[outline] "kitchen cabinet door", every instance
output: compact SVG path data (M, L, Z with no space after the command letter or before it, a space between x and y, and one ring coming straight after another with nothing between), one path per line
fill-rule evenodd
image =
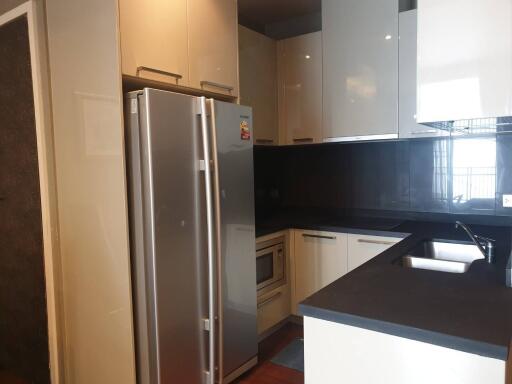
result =
M190 85L195 88L238 97L238 43L237 0L188 0L188 21Z
M294 307L309 296L336 280L347 272L347 234L313 231L295 231L294 257L295 265L295 303Z
M258 298L257 321L258 331L258 335L260 335L271 328L289 317L290 313L290 289L289 284L286 284Z
M398 20L399 4L398 0L322 0L323 38L323 124L325 141L347 141L351 140L396 138L398 134Z
M239 56L240 78L240 104L253 107L253 121L254 143L262 145L277 145L279 140L278 129L277 100L277 45L276 41L243 26L239 26Z
M349 272L375 257L403 239L400 238L392 237L374 236L360 235L348 234L348 272Z
M449 131L418 124L416 120L417 96L417 10L412 10L405 12L401 12L399 16L399 111L399 134L400 138L413 138L428 137L449 136Z
M123 74L185 86L189 84L187 22L187 0L162 1L158 0L119 0L122 67Z
M279 110L279 128L286 144L304 144L322 142L322 32L315 32L308 34L278 41L278 76L279 86L278 90Z

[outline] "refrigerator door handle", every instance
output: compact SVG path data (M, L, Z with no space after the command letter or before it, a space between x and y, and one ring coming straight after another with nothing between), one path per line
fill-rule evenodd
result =
M210 109L211 129L210 135L211 135L212 160L213 168L213 188L215 228L216 254L217 276L217 288L218 334L218 343L217 347L218 361L218 384L222 384L224 376L223 363L223 351L224 347L223 340L223 303L222 280L222 248L221 225L221 210L220 191L218 153L217 148L217 135L215 103L213 98L208 100Z
M206 372L207 384L215 384L216 343L216 329L215 325L216 303L216 286L215 259L214 236L213 209L211 172L210 167L205 166L204 171L206 195L206 203L207 239L208 261L208 312L209 334L209 371ZM210 155L211 147L209 137L207 114L206 97L198 98L200 114L203 148L204 164L210 164L211 160Z

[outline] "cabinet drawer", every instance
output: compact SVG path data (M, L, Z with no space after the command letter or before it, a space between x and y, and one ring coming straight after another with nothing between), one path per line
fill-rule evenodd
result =
M284 285L258 298L258 311L257 318L258 334L261 334L288 317L290 314L290 296L289 285Z
M400 238L377 236L367 236L348 234L348 271L350 271L370 260L403 239Z

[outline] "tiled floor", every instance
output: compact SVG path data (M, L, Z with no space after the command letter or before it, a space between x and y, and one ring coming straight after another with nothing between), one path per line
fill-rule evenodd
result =
M259 345L259 361L258 365L241 377L236 383L239 384L304 384L304 373L271 363L269 360L296 338L304 336L302 326L290 323L281 329L261 342Z

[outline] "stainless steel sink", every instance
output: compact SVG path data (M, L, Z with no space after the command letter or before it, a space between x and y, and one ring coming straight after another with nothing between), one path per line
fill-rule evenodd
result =
M425 241L419 244L402 257L402 263L403 267L423 269L454 273L465 273L470 267L475 260L484 259L484 256L477 246L473 244L438 241L431 240Z

